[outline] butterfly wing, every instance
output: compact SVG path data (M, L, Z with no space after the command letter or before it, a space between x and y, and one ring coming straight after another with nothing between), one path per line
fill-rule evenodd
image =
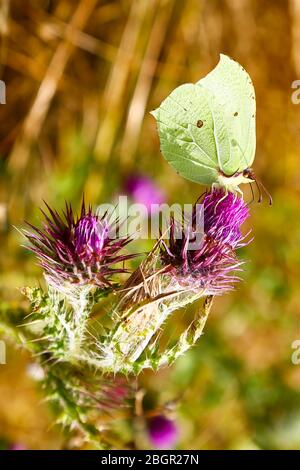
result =
M219 63L207 76L200 80L197 84L202 86L214 95L222 107L226 124L231 133L229 158L222 160L220 166L223 172L228 176L238 170L241 171L251 166L254 160L256 143L256 125L255 121L256 111L255 91L250 77L243 67L237 62L225 55L221 54Z
M182 176L192 181L209 185L217 181L218 171L221 165L228 160L231 148L230 133L225 121L222 107L214 95L200 84L184 84L173 91L152 114L156 118L160 140L162 154L174 169Z

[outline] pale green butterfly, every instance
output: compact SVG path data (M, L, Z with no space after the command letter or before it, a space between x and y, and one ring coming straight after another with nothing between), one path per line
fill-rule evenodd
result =
M256 143L256 104L254 87L250 77L243 67L237 62L225 55L221 54L219 63L210 73L195 84L184 84L175 89L152 114L157 122L162 154L174 169L182 176L192 181L216 187L223 187L225 191L240 192L239 184L257 182L251 167L254 159Z

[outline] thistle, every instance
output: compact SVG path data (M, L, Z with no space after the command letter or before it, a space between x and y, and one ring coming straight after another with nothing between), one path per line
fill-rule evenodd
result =
M242 262L237 258L236 250L247 243L241 231L241 226L249 215L248 208L242 199L217 189L204 195L193 208L190 224L177 223L172 217L167 239L159 239L153 249L122 286L113 281L112 274L127 272L123 265L116 268L115 264L127 260L133 256L121 252L131 239L118 237L119 223L110 224L107 214L101 217L85 206L83 201L79 217L74 215L70 205L66 204L66 210L62 216L48 206L48 214L42 211L44 218L42 229L31 226L32 231L25 234L44 271L48 289L26 288L24 293L30 301L32 322L28 321L23 327L23 342L39 360L44 372L44 384L48 399L55 402L60 412L59 422L82 433L92 442L97 442L98 435L102 428L100 416L114 404L123 405L128 397L126 384L116 382L116 374L136 375L145 368L159 369L171 364L197 342L202 333L215 295L220 295L232 289L237 280L236 271L241 269ZM172 343L160 342L165 322L171 318L174 312L196 302L197 306L194 318L183 333ZM118 296L111 308L101 306L102 299L111 293ZM160 446L162 420L158 424L158 434L154 431L154 438ZM203 213L204 225L198 227L199 211ZM173 428L169 426L165 429L174 437ZM31 328L32 323L38 323L39 327ZM107 322L101 322L104 312ZM95 312L99 312L100 318L95 317ZM95 407L100 415L94 415Z
M148 213L157 211L160 204L164 203L165 199L164 193L161 191L151 179L145 176L134 174L128 178L125 185L125 189L135 203L142 204L146 208Z
M92 211L91 207L86 208L83 200L81 208L80 216L75 216L70 205L66 204L65 212L61 215L47 205L49 214L42 211L44 219L41 228L37 228L30 224L32 231L25 231L25 235L30 243L30 249L36 254L40 264L43 269L48 289L48 294L38 294L44 301L44 307L37 307L40 317L44 324L44 335L49 336L48 349L57 359L70 361L77 364L84 355L84 350L89 348L91 335L88 326L88 321L95 302L116 288L117 284L112 281L112 274L127 272L123 265L118 268L114 265L130 258L135 255L123 254L119 253L131 240L127 237L118 237L119 227L118 220L111 224L107 213L101 217ZM26 292L31 302L35 292Z
M102 352L102 363L100 354L99 363L104 367L110 367L117 371L139 370L149 367L156 369L171 363L191 346L200 336L212 303L213 296L222 294L230 290L238 279L234 272L241 269L242 262L237 258L235 250L245 244L245 238L241 232L240 227L249 215L248 209L243 200L230 193L226 194L221 190L215 190L203 196L201 208L204 212L204 232L199 246L190 250L189 243L194 240L199 229L196 225L198 205L194 206L191 222L188 228L171 221L168 241L161 241L129 279L125 285L118 304L115 309L115 320L116 326L108 337L99 347ZM199 300L203 298L203 312L195 318L194 322L180 337L177 344L163 351L159 350L159 339L163 325L173 312Z
M245 244L240 228L249 215L249 211L243 200L230 193L226 194L221 190L214 190L200 199L201 207L198 203L194 206L190 224L187 228L178 224L172 219L170 227L170 233L168 242L161 241L161 261L166 267L171 277L183 288L189 288L195 292L203 291L207 295L220 295L231 289L233 284L238 278L232 274L243 264L237 258L235 250ZM196 226L197 213L203 210L204 232L199 246L189 250L190 243L195 241L199 227Z
M25 231L25 234L31 245L31 249L37 256L41 266L44 270L46 280L48 284L59 290L71 285L92 285L102 288L111 287L111 275L126 271L122 268L113 267L116 263L123 262L133 255L119 255L120 250L129 243L130 238L116 238L119 230L118 220L111 225L107 214L101 217L92 211L90 206L87 210L83 199L79 218L75 216L70 205L66 204L66 209L62 216L57 211L53 210L46 204L49 214L41 210L44 217L43 227L40 229L28 223L33 232Z
M173 449L178 439L178 429L175 423L170 419L164 415L158 415L151 418L148 422L148 433L149 439L153 447L160 449Z

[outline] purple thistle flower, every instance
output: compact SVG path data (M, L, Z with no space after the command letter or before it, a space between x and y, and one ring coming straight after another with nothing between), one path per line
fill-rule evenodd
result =
M161 244L161 259L163 264L167 266L170 273L183 287L191 287L196 290L204 289L207 295L214 295L221 294L233 288L231 284L239 279L232 272L239 269L242 263L237 259L235 250L245 245L244 238L242 234L240 228L249 215L248 209L243 200L230 193L226 194L221 190L215 190L204 195L201 200L204 220L204 231L202 242L194 249L189 249L189 244L194 240L197 233L196 220L197 213L200 207L197 203L193 208L192 221L188 230L180 225L178 237L178 227L173 219L171 223L169 241Z
M37 256L41 265L44 270L47 281L56 288L62 287L65 282L80 284L93 284L103 288L111 285L110 276L115 273L126 272L124 268L113 268L114 263L123 262L135 255L120 255L119 251L129 243L130 238L117 238L119 227L118 220L113 224L109 223L107 214L101 217L93 213L91 206L86 210L84 200L82 204L80 217L75 217L70 205L66 204L66 210L61 217L58 212L53 210L46 204L49 213L48 215L41 209L44 219L41 230L28 223L34 232L23 231L31 244L30 248Z
M163 203L165 199L163 192L156 186L152 180L145 176L133 175L126 180L125 188L127 192L133 199L135 203L143 204L146 208L148 213L151 213L151 206L155 205L159 205ZM152 211L156 208L152 207Z
M160 449L171 449L175 446L178 436L178 432L175 423L166 417L167 416L159 415L149 420L148 425L148 435L153 447Z
M8 450L19 451L27 450L26 446L21 443L15 443L11 445Z
M204 207L204 232L209 236L230 246L234 249L242 246L241 242L244 237L242 236L240 228L249 215L249 211L247 206L242 199L237 197L233 193L229 193L225 196L223 190L214 190L204 196L202 203Z

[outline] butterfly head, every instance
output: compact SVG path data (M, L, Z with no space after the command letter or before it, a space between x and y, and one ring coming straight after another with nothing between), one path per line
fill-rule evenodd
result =
M257 178L252 168L247 168L242 171L237 171L230 175L226 175L221 171L219 171L218 180L216 186L225 188L227 192L228 191L236 193L242 193L238 185L242 184L249 183L250 185L253 196L254 200L254 195L252 185L253 182L256 186L259 194L258 202L262 202L262 195L264 191L268 195L270 205L272 205L272 198L270 194L263 184Z
M249 184L251 182L255 182L256 180L255 174L254 173L252 169L250 168L245 168L247 169L243 170L242 174L244 178L248 179Z
M240 184L251 183L255 181L255 179L252 179L252 173L250 173L250 168L248 173L247 170L241 171L237 171L231 175L227 175L220 170L218 176L218 180L217 184L221 187L226 188L227 191L234 192L240 192L242 191L238 188Z

